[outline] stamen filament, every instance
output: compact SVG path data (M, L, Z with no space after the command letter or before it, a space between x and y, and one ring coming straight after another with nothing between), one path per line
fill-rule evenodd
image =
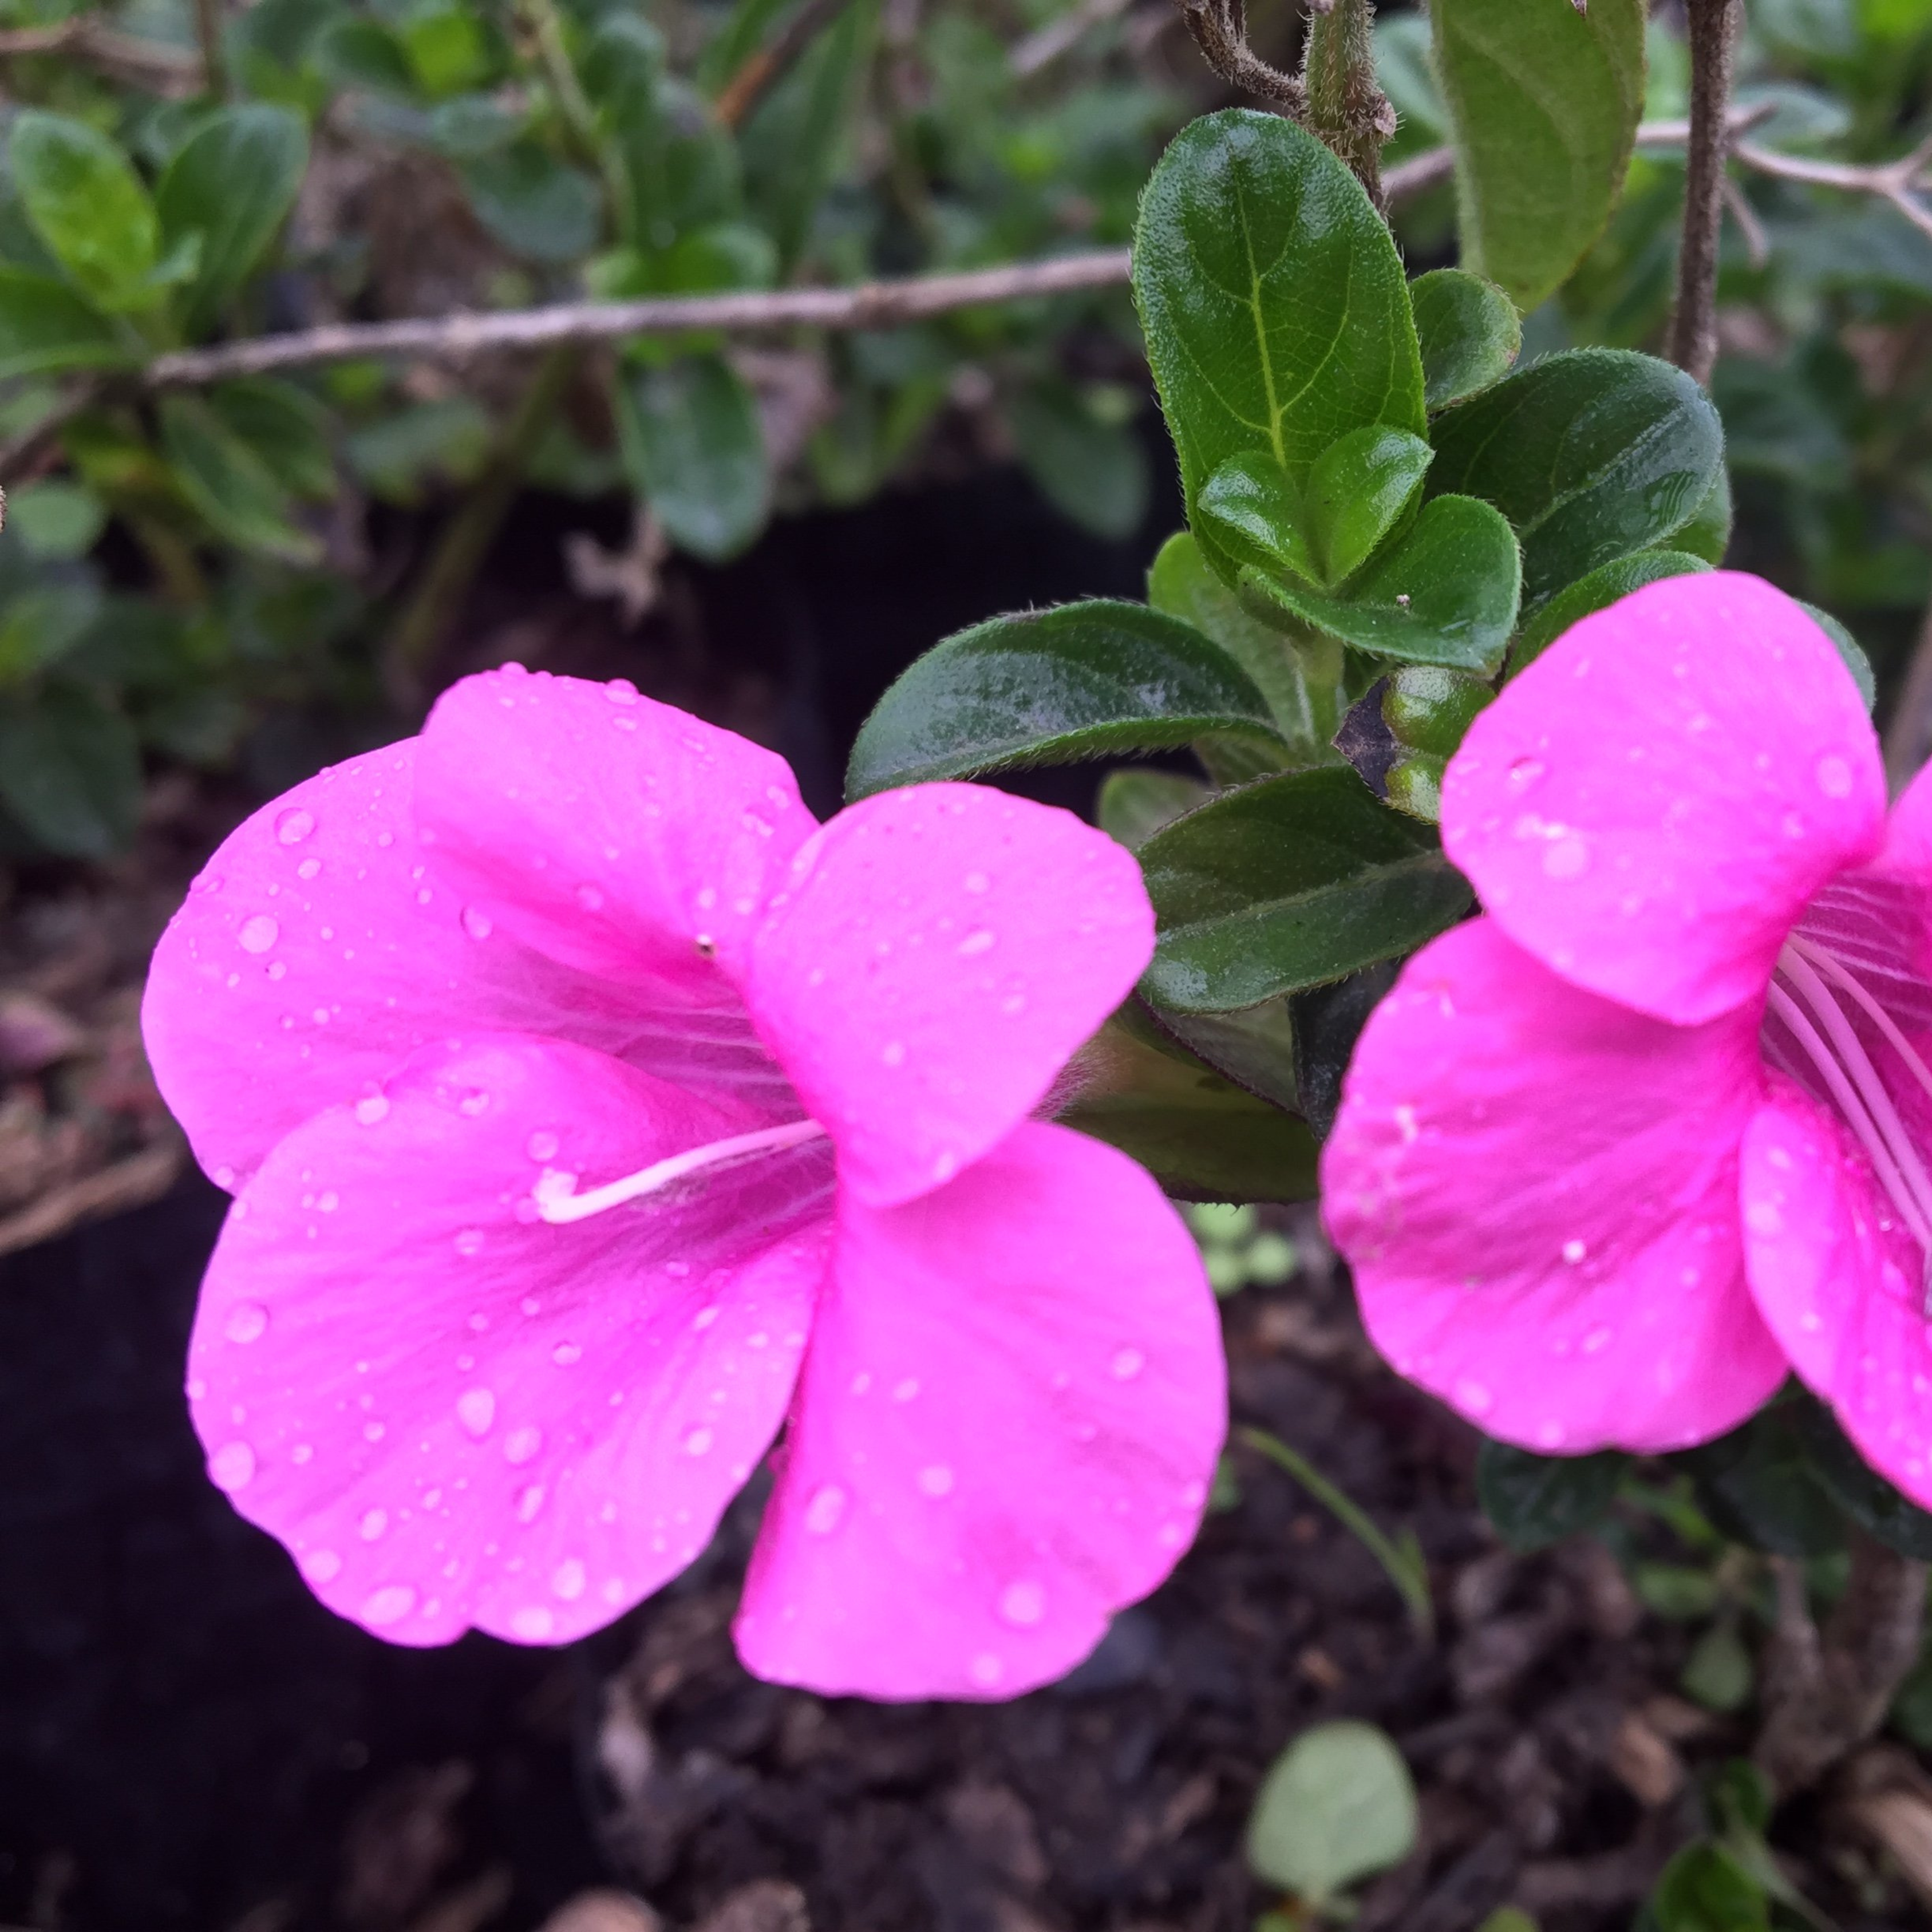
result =
M574 1192L576 1177L555 1170L545 1171L532 1193L543 1220L555 1226L574 1222L653 1193L692 1174L785 1150L825 1136L826 1130L817 1120L806 1119L720 1140L668 1157L637 1172L580 1194Z
M1827 952L1793 934L1787 943L1788 949L1811 963L1844 989L1873 1022L1903 1060L1928 1098L1932 1098L1932 1072L1888 1012L1855 976Z

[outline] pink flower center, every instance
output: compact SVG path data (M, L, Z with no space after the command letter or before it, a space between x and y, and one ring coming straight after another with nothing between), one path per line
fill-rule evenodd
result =
M1911 943L1921 926L1911 890L1896 881L1871 876L1836 883L1817 896L1781 950L1769 993L1762 1038L1766 1059L1838 1114L1862 1150L1904 1228L1920 1248L1926 1313L1932 1319L1932 1179L1926 1156L1932 1145L1932 1070L1912 1035L1932 1045L1932 985L1918 965Z
M731 1137L686 1150L580 1194L576 1192L577 1175L562 1170L545 1168L532 1192L542 1220L555 1226L574 1222L661 1192L688 1177L738 1166L825 1137L825 1129L809 1118Z

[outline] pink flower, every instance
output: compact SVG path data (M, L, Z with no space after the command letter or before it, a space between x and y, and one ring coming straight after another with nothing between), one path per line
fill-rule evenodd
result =
M1756 579L1719 572L1660 581L1576 625L1480 715L1448 771L1442 817L1445 849L1476 886L1486 915L1436 940L1411 962L1360 1040L1323 1167L1327 1216L1355 1273L1370 1330L1395 1365L1501 1438L1542 1451L1669 1449L1717 1436L1752 1413L1792 1367L1826 1400L1872 1463L1920 1502L1932 1502L1932 1343L1926 1317L1932 1234L1932 778L1921 778L1888 818L1879 748L1858 693L1832 645L1796 605Z
M1151 950L1151 913L1131 856L1066 814L973 785L930 784L874 797L814 826L782 760L632 691L509 670L465 680L442 697L421 736L327 771L256 814L224 843L160 944L143 1015L156 1074L210 1172L238 1193L202 1291L188 1388L214 1480L289 1548L324 1602L394 1642L437 1644L472 1627L530 1642L569 1640L610 1621L688 1564L784 1425L787 1433L736 1628L746 1664L772 1679L880 1697L1008 1696L1064 1672L1096 1642L1112 1611L1154 1588L1193 1534L1224 1426L1223 1366L1214 1305L1190 1237L1144 1172L1100 1143L1030 1118L1068 1057L1130 989Z

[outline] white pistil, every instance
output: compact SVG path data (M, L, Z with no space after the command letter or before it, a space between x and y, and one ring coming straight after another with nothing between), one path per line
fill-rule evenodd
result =
M692 1174L783 1150L825 1136L825 1130L818 1121L808 1119L738 1136L691 1149L582 1194L574 1192L577 1177L557 1170L546 1170L532 1192L543 1220L555 1226L574 1222L658 1192Z

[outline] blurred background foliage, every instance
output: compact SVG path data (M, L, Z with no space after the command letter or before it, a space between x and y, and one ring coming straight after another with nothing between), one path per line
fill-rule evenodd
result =
M254 0L6 1L0 16L0 464L10 494L0 551L0 856L106 857L132 836L146 775L172 764L239 774L250 790L292 780L277 722L302 714L331 754L393 734L436 686L451 625L521 490L636 509L621 549L571 538L571 580L637 617L683 555L713 564L746 550L775 516L1016 458L1059 512L1103 536L1144 536L1157 458L1138 332L1125 288L1012 303L876 332L661 338L524 356L356 361L158 392L139 366L170 350L321 325L604 298L840 284L1125 244L1139 190L1164 140L1215 95L1166 0ZM1884 202L1740 172L1724 237L1718 378L1738 514L1730 556L1841 616L1895 681L1932 589L1932 241ZM1754 0L1739 98L1765 112L1751 138L1789 153L1869 161L1904 153L1924 130L1932 0ZM1682 157L1647 147L1607 232L1558 294L1526 320L1525 357L1584 344L1655 347L1671 302ZM1377 28L1382 78L1402 118L1391 164L1438 146L1448 132L1419 13L1390 7ZM1402 202L1396 224L1412 272L1454 259L1453 190L1444 184ZM1652 20L1646 118L1684 114L1688 63L1668 0ZM1287 64L1300 27L1294 0L1256 7L1256 43Z

